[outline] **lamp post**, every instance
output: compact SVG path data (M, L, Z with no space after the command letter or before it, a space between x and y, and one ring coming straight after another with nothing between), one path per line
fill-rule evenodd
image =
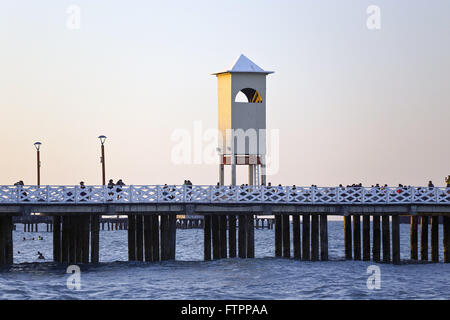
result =
M42 143L40 142L35 142L34 145L36 149L37 153L37 186L40 186L40 169L41 165L40 158L40 147Z
M103 135L100 135L98 138L100 139L101 145L101 154L102 172L102 184L105 185L106 185L105 167L105 155L104 144L106 140L107 137Z

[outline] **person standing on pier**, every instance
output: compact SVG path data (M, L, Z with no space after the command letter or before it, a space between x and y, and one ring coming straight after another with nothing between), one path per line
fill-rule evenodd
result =
M450 175L449 175L445 178L446 186L448 188L450 188Z

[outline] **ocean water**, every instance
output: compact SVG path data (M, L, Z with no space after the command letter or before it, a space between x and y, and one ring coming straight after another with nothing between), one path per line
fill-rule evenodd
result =
M255 230L255 259L227 259L203 262L203 231L199 229L177 230L177 242L176 261L156 263L127 262L127 231L100 231L100 263L96 265L80 265L80 290L69 289L67 284L70 274L66 273L67 265L52 263L52 232L25 233L19 230L14 233L14 265L0 270L0 299L293 299L297 300L308 299L450 299L450 264L438 263L413 263L409 260L409 225L401 225L401 265L344 260L344 241L343 222L332 220L329 224L329 262L305 262L292 259L274 258L274 230ZM373 265L379 266L380 275L380 289L369 289L366 282L371 274L366 270ZM37 251L42 252L47 260L37 260ZM41 236L44 240L23 240ZM443 252L440 247L440 259L442 262ZM442 226L439 234L442 245Z

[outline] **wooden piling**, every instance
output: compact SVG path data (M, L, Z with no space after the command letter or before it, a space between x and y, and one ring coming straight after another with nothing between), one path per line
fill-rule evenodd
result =
M0 265L9 265L13 264L13 242L12 235L13 229L12 216L2 216L0 219Z
M61 244L61 262L66 263L68 262L69 239L69 226L68 221L69 223L69 217L67 216L63 216L62 219L62 223Z
M319 218L318 214L313 214L311 220L311 260L314 261L318 261L319 257Z
M213 258L214 260L219 259L221 258L220 239L220 225L219 218L217 214L213 214L215 215L212 215L211 225L212 229L212 236L213 254Z
M5 217L1 216L0 217L0 266L5 265L6 263L6 229L5 231L6 226Z
M246 216L242 214L238 216L238 257L241 258L247 258L247 248L246 229L247 221Z
M62 262L61 255L61 217L59 216L54 216L53 219L54 230L53 233L53 261L56 262Z
M76 233L77 235L76 228L76 224L75 217L70 215L69 220L69 255L68 260L69 264L73 264L76 263L76 258L77 240Z
M310 252L310 215L302 215L302 260L306 260L304 261L310 260L311 257Z
M207 261L211 260L211 215L205 215L204 218L204 260Z
M431 219L431 258L432 262L439 262L439 216L432 216Z
M161 216L161 229L160 233L161 239L160 237L161 251L161 261L168 260L170 259L170 248L169 223L168 215L164 214L162 215Z
M370 216L366 215L364 215L362 219L363 221L363 228L362 226L363 232L363 261L370 261Z
M411 260L418 260L418 217L416 216L411 216L410 219L410 256Z
M152 246L152 234L151 230L152 226L151 219L152 217L149 215L144 215L143 218L144 239L144 261L149 262L153 261Z
M372 223L373 236L373 240L372 253L373 261L378 262L380 262L381 253L380 248L381 250L381 242L380 221L380 216L373 216Z
M382 219L382 232L383 252L383 262L387 262L386 263L390 262L390 225L389 216L383 214Z
M400 263L400 221L399 223L400 218L399 215L393 215L392 218L392 261L395 265Z
M275 257L281 257L282 255L282 238L283 234L282 229L282 220L281 215L275 215Z
M90 225L90 218L89 216L85 216L84 218L83 216L82 238L83 238L82 243L82 263L89 263L90 251L90 243L89 245L90 237L90 229L89 231Z
M236 248L237 250L236 241L236 216L234 215L229 215L228 218L229 228L228 230L229 234L228 238L229 242L229 257L231 258L235 258L236 256Z
M144 256L143 255L143 217L141 214L137 214L136 216L135 214L136 232L136 260L139 261L143 261Z
M444 216L443 219L443 239L444 259L444 263L450 263L450 217L448 216Z
M220 254L221 258L227 258L227 216L225 215L220 215L219 218L219 224L220 244Z
M289 215L283 214L285 215L281 215L282 231L282 236L283 256L285 258L290 258L290 226Z
M361 238L360 219L360 215L354 215L353 218L353 249L354 260L361 260Z
M328 261L328 233L327 218L327 214L321 214L320 217L320 243L321 257L321 261Z
M152 249L153 261L160 261L160 245L159 241L160 237L159 218L159 215L152 215L151 221L152 225ZM128 224L128 228L130 227Z
M100 232L99 227L100 219L100 215L96 214L92 214L90 218L91 240L91 263L98 263L99 261L99 236Z
M80 263L82 262L83 254L83 226L84 220L83 222L83 217L77 216L79 217L74 217L75 219L75 227L76 247L76 257L75 261L76 263Z
M292 220L293 230L293 243L294 255L294 259L301 259L301 248L300 229L300 216L296 214L292 216L293 222Z
M133 214L129 214L128 217L128 223L129 227L128 232L128 260L131 261L135 261L136 259L136 233L135 228L136 230L136 224L135 215ZM108 223L108 229L109 227L109 221Z
M421 232L421 237L420 241L421 249L421 260L424 261L428 261L428 217L426 216L421 216L421 228L420 226Z
M5 217L1 216L0 217L0 267L1 265L5 265L7 264L6 261L7 260L6 255L7 254L6 243L7 232L6 221Z
M169 260L175 260L176 258L176 215L174 214L170 214L168 218L169 230L169 254L168 256Z
M351 220L351 216L344 216L344 233L345 253L345 259L350 260L352 259L352 231Z
M254 218L253 214L249 214L251 215L247 215L246 234L247 232L247 252L246 254L247 258L253 258L255 257L255 253L254 234Z

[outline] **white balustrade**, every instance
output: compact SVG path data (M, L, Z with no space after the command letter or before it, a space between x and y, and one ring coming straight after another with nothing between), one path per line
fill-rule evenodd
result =
M41 204L47 203L54 204L87 204L110 203L271 203L308 204L450 204L450 188L408 187L375 187L371 188L359 187L300 187L278 186L216 186L200 185L196 186L184 185L159 185L137 186L87 186L83 187L77 186L0 186L0 204L28 204L32 203Z

